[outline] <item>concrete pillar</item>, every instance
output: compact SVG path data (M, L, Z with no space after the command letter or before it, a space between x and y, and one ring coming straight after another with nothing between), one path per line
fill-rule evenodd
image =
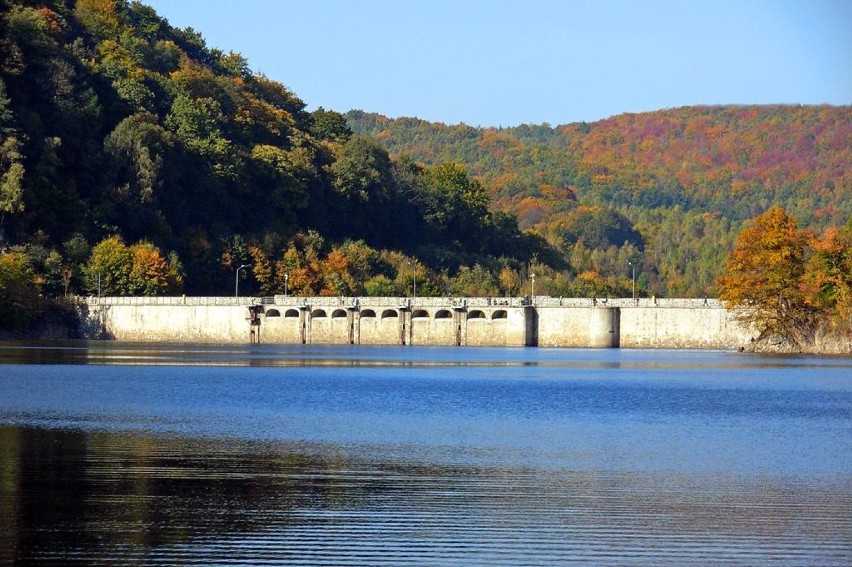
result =
M539 336L539 321L538 310L532 306L527 306L522 309L523 320L524 336L524 346L538 346Z
M351 323L352 335L352 344L360 345L360 309L352 309L349 314Z
M612 348L619 347L620 341L620 309L600 307L592 309L590 314L589 329L589 347L598 348Z

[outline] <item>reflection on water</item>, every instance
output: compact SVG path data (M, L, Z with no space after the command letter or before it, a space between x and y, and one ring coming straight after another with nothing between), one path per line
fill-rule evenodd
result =
M0 430L4 463L13 463L17 470L3 469L2 517L13 519L0 536L0 558L6 563L135 563L172 564L204 559L203 563L268 562L280 564L366 563L563 564L568 561L647 562L653 559L684 563L751 563L771 559L781 564L842 563L850 558L849 480L812 482L793 479L705 478L653 472L467 467L353 459L336 454L334 447L179 439L126 434L68 432L6 427Z
M62 364L233 366L276 367L307 366L403 366L445 366L486 367L503 366L618 369L722 369L803 367L852 370L852 359L841 357L809 357L793 355L768 355L703 351L654 351L607 349L474 348L444 347L407 347L303 345L228 345L169 343L135 343L104 341L82 341L42 342L0 341L0 364Z
M758 357L709 352L587 351L523 349L300 348L120 345L66 345L0 344L0 565L122 564L415 565L712 564L849 565L852 557L852 359Z

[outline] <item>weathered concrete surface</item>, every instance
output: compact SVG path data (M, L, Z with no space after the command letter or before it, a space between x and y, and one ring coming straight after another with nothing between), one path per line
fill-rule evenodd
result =
M359 312L359 325L358 344L373 345L384 345L405 344L406 339L405 332L406 319L404 313L395 308L365 308Z
M464 317L462 312L440 306L431 308L427 307L415 307L411 313L410 326L410 332L407 344L418 345L460 346L463 333Z
M262 333L261 342L270 343L304 344L307 331L305 326L309 314L303 309L271 307L265 310L262 326Z
M718 349L738 348L747 344L751 337L734 319L726 309L706 307L635 307L621 309L620 341L623 348L695 348Z
M719 301L686 299L652 300L610 300L547 298L307 298L278 296L271 298L88 298L81 314L88 337L135 341L209 342L242 343L399 345L667 348L702 348L735 349L749 345L751 335Z
M247 306L237 305L144 305L102 303L89 306L84 326L87 336L94 338L106 338L129 341L196 342L228 342L249 343L258 341L258 329L247 319L248 311Z
M589 307L541 306L536 308L538 319L538 346L549 347L588 347L605 348L618 347L620 343L619 316L619 308L596 306Z

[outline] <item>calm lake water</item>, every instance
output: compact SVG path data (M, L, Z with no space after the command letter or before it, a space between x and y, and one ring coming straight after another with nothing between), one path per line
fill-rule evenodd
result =
M0 343L0 565L422 565L707 564L852 565L852 359L761 356L724 352L607 350L159 345L104 343Z

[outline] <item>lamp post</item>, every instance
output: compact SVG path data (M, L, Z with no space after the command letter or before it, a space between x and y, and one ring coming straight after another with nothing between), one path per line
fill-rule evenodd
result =
M416 262L410 260L408 264L412 266L413 274L413 293L412 297L416 300Z
M247 264L243 264L238 267L236 271L235 286L235 297L239 297L239 272L243 269L249 267L249 265Z
M287 273L286 272L284 276L285 280L285 296L288 296L288 286L289 274Z
M535 295L535 287L534 289L535 281L535 274L531 272L530 276L531 282L531 296L534 301Z
M632 273L632 297L635 303L636 298L635 287L635 265L632 261L628 261L628 263L631 267Z

